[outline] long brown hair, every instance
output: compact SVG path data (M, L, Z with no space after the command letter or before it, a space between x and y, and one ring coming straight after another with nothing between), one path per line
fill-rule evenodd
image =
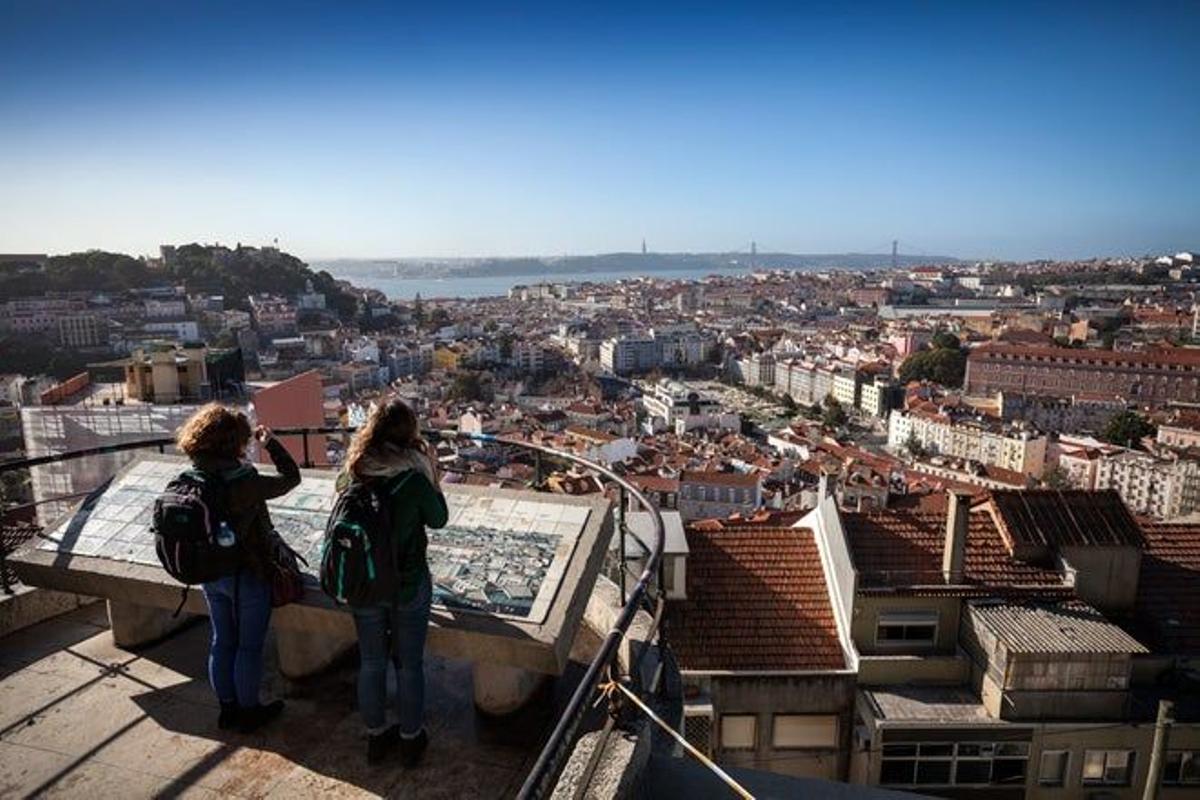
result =
M345 464L346 471L352 475L357 476L361 461L368 452L381 449L389 445L400 448L420 448L422 444L419 434L417 417L410 407L400 399L393 399L374 409L364 424L356 433L348 449Z
M242 456L252 433L249 420L243 412L215 403L209 403L199 409L182 426L177 433L176 440L178 448L191 458L205 457L237 459Z

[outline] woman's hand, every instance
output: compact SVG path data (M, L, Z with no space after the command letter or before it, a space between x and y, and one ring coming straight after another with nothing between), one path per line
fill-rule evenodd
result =
M274 435L269 427L262 425L258 425L254 432L254 436L257 441L265 445Z

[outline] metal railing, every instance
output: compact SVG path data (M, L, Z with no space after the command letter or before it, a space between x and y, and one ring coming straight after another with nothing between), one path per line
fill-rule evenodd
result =
M621 642L629 630L639 610L648 610L651 622L645 634L647 646L656 634L663 615L663 554L665 546L665 531L659 511L638 488L610 469L574 454L520 440L486 434L467 434L454 431L430 430L425 432L428 437L449 441L459 440L518 449L533 454L535 487L541 483L545 460L567 462L599 476L618 488L619 500L615 509L615 534L618 540L619 578L622 606L617 618L569 699L519 791L518 798L542 798L550 795L571 752L601 679L621 678L619 655ZM173 437L162 437L8 461L0 464L0 474L84 458L138 450L154 449L162 453L175 444ZM632 588L626 589L626 509L630 496L649 514L652 526L653 546ZM314 462L310 448L310 436L352 435L354 428L330 427L274 428L277 437L301 437L302 467L337 466ZM640 692L639 668L646 651L644 647L638 654L626 679ZM0 546L0 574L7 576L4 561L5 549ZM651 602L651 586L657 577L656 597ZM588 766L587 775L595 770L596 753ZM70 500L76 494L41 501ZM11 508L0 513L7 517ZM6 579L4 589L10 590Z

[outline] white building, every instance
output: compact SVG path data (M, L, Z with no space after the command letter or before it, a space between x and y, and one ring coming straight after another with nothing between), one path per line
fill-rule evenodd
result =
M1188 459L1170 460L1157 458L1149 454L1131 450L1124 451L1100 458L1096 470L1096 489L1115 489L1131 511L1165 520L1171 520L1191 513L1200 507L1200 462Z
M624 336L606 340L600 344L600 363L604 370L618 375L646 371L658 367L661 363L659 344L652 336Z
M680 434L694 429L709 428L738 431L742 428L739 414L725 411L717 401L702 396L686 384L664 378L641 400L648 416L645 425L647 432L652 433L671 431Z
M950 456L1018 472L1038 478L1044 471L1048 439L1045 435L1031 429L963 415L957 416L944 409L920 408L891 411L888 420L888 448L895 452L904 450L911 437L927 454Z

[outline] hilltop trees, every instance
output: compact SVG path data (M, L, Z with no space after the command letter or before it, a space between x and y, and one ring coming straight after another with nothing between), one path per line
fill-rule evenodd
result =
M961 386L964 378L966 366L966 355L958 338L948 332L940 332L933 337L931 349L915 353L906 358L899 368L898 377L903 383L926 380L938 383L948 388L957 388Z
M1139 442L1142 438L1155 435L1156 427L1146 418L1134 411L1123 411L1114 415L1107 423L1102 433L1102 438L1111 443L1127 447L1140 448Z

